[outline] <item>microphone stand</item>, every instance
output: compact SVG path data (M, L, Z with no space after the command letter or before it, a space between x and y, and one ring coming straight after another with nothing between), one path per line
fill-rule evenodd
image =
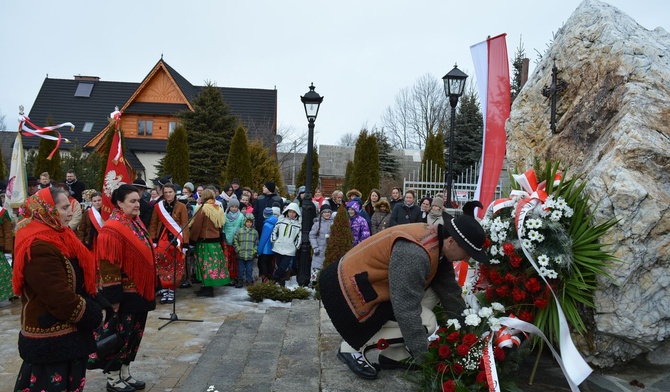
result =
M177 262L176 258L177 254L177 246L174 246L173 257L173 272L174 296L174 300L172 304L172 312L169 317L159 317L160 320L168 320L165 324L159 327L158 330L162 329L171 323L175 321L198 322L203 322L203 320L187 319L179 319L176 310L176 294L177 284L176 280L177 272ZM175 245L177 240L179 236L183 231L185 227L188 227L202 209L202 207L198 209L188 221L186 226L182 227L178 234L169 243L164 250L167 251L171 245ZM187 261L185 258L185 262L187 265ZM179 202L177 199L175 202Z

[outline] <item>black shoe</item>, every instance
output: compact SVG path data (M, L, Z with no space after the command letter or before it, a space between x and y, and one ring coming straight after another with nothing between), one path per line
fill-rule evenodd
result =
M192 284L190 283L191 282L185 281L179 285L179 288L188 288L192 287Z
M106 387L107 392L134 392L136 389L130 385L120 380L111 385L110 382L107 382Z
M196 292L196 296L201 297L214 297L213 288L214 287L202 287L201 290Z
M342 353L338 349L337 358L348 366L351 371L360 377L370 380L376 379L378 373L376 369L368 363L367 363L363 357L356 358L350 353Z
M421 370L421 366L418 365L410 358L403 360L397 361L389 358L380 354L378 359L381 369L388 370L398 369L414 371Z
M144 390L146 386L146 384L144 381L134 380L132 376L129 376L129 377L125 379L125 382L136 390Z

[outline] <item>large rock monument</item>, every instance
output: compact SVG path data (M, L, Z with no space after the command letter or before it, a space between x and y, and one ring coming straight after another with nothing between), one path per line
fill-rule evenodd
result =
M619 221L603 239L622 262L613 264L609 270L612 280L603 279L596 297L595 346L576 341L587 360L595 366L606 367L617 365L646 353L651 362L667 364L670 356L663 354L669 350L663 343L670 335L670 155L670 34L661 28L647 30L617 8L596 0L585 0L557 32L552 43L514 103L507 126L508 140L507 157L511 167L530 167L534 158L560 160L572 174L582 175L587 184L587 190L596 207L594 220L599 223L614 217ZM550 129L550 100L542 95L543 89L551 85L554 62L567 86L557 94L556 133Z

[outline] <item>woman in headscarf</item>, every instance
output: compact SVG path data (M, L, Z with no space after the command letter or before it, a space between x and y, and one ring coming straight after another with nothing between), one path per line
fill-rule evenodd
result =
M115 319L106 326L98 336L99 340L106 338L107 332L114 333L119 332L124 343L119 351L102 358L94 354L89 357L89 368L102 368L107 377L107 392L128 392L145 389L145 382L136 380L130 373L130 363L135 360L144 333L148 312L155 309L156 272L153 248L149 234L139 217L140 211L140 196L136 187L124 184L113 192L111 201L115 207L106 223L99 231L95 257L100 261L100 271L104 297L111 303L115 313Z
M197 208L190 229L191 244L195 244L195 268L196 278L203 283L200 290L195 292L197 296L214 297L213 288L219 286L224 286L230 282L230 278L223 249L221 243L221 235L225 220L225 215L222 207L215 202L215 195L212 190L206 189L201 194Z
M68 226L73 214L66 192L58 187L46 188L39 191L27 200L25 218L19 222L16 238L13 285L15 294L20 295L22 303L21 328L18 341L19 352L23 361L14 387L14 391L40 391L83 390L85 383L87 357L96 350L94 330L100 326L107 313L106 308L111 313L110 305L101 296L97 296L96 273L96 263L92 253L78 240L75 234Z
M87 208L84 213L81 221L77 229L77 233L79 238L88 249L94 250L95 243L97 239L98 232L104 224L100 211L102 206L102 194L96 191L91 193L91 207Z
M155 204L149 231L152 240L156 246L155 253L157 270L162 285L160 304L170 304L174 302L174 296L175 282L181 282L185 271L184 255L181 250L189 242L188 217L188 212L185 205L177 201L177 187L171 183L166 183L163 188L163 195L164 199ZM176 241L174 237L179 237Z

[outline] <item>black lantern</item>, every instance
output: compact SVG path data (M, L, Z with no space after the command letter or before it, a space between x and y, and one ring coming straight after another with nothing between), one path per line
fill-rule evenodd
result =
M301 207L302 217L302 236L300 258L298 265L298 272L297 281L301 286L305 286L309 284L311 275L311 248L309 240L309 234L313 220L316 215L316 208L312 200L312 175L313 153L313 139L315 123L318 113L320 105L324 98L314 91L315 87L312 82L308 92L303 96L301 96L301 100L304 105L306 116L308 120L308 139L305 178L305 192Z
M459 99L462 95L464 91L467 75L458 69L457 65L454 65L454 68L446 74L443 78L445 94L449 99L451 110L451 122L449 139L448 166L446 174L446 183L447 187L446 202L447 208L452 208L452 186L453 154L453 150L455 126L456 108Z

